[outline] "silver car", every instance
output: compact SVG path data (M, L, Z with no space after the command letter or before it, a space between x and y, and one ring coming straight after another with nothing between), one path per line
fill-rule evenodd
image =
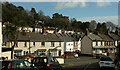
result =
M111 68L115 68L115 65L111 58L107 56L102 56L101 58L100 56L99 65L100 68L106 67Z

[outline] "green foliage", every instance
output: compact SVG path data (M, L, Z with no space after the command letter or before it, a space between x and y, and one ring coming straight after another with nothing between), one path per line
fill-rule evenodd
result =
M70 20L69 17L70 16L64 16L61 14L57 13L53 14L53 16L51 19L49 16L45 16L43 11L41 10L39 10L38 14L35 9L36 8L32 8L30 11L26 10L21 6L16 7L16 6L10 3L6 2L4 3L2 3L2 18L3 22L8 22L9 20L9 22L17 27L24 27L28 25L28 26L32 26L37 25L48 27L48 26L52 27L56 27L60 29L76 30L83 31L81 32L86 32L86 28L88 28L90 32L96 33L97 32L104 33L105 35L107 30L109 30L106 28L112 28L109 26L107 26L106 23L96 23L96 21L92 20L94 21L88 22L84 22L78 21L74 18ZM39 23L39 21L43 21L42 22L44 21L44 24ZM109 23L109 25L112 25L112 23ZM111 30L115 28L115 26L111 29Z
M107 28L105 23L100 24L102 23L98 23L97 26L96 31L100 33L107 34L108 29Z

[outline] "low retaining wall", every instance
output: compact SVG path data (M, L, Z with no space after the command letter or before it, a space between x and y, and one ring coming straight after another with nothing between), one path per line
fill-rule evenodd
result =
M63 58L56 58L60 64L64 64L65 63Z

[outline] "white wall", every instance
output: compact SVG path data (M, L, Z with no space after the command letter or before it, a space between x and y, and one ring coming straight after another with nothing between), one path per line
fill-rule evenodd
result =
M48 52L49 49L53 49L57 47L58 50L61 50L61 55L65 54L64 53L64 42L61 42L61 47L59 46L59 42L54 42L54 45L56 46L52 47L51 46L51 42L45 42L45 46L41 46L41 42L35 42L35 46L33 46L33 42L30 42L30 47L32 47L31 50L30 48L31 52L33 52L37 50L38 49L46 49ZM23 53L25 51L29 51L29 49L28 50L29 46L29 42L27 42L27 47L24 47L24 43L26 42L18 42L18 47L13 48L16 50L23 50ZM57 54L58 56L58 53Z
M7 52L2 52L2 57L8 57L8 59L11 59L11 51L5 51Z
M73 52L74 48L74 42L66 42L66 47L65 51L69 52ZM70 51L70 49L71 49L71 50Z
M78 50L81 51L81 37L78 42Z
M2 22L0 22L0 56L1 58L2 48Z

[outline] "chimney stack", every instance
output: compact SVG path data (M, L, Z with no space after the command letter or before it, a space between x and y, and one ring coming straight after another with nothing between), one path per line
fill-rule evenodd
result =
M87 27L86 29L86 33L84 34L88 35L90 33Z
M116 28L115 34L120 35L119 30L120 29Z
M110 31L108 29L107 31L107 35L110 35Z
M43 27L42 32L42 34L46 34L47 32L45 27Z
M97 35L100 35L100 33L101 32L97 31Z

